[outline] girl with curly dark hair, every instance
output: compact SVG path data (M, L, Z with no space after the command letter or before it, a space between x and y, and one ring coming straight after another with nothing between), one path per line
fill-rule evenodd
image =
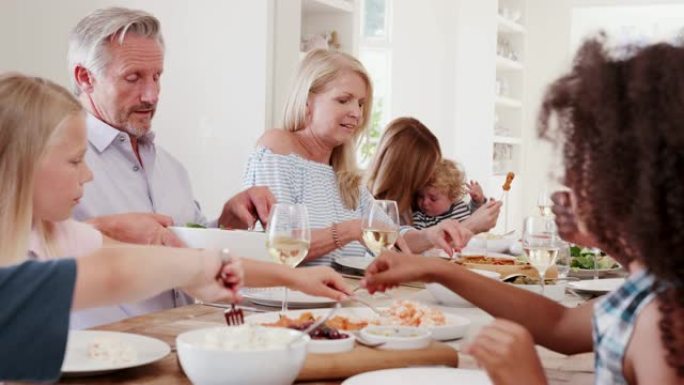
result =
M629 269L625 285L605 297L574 308L566 307L533 293L482 277L459 266L442 261L392 253L382 254L368 269L364 284L370 291L381 290L403 281L418 280L441 283L499 319L484 328L465 349L483 365L495 384L547 384L546 379L534 347L535 343L565 354L596 351L596 384L684 384L684 199L684 48L667 44L623 48L617 54L608 50L603 37L585 43L577 54L572 70L550 86L542 105L539 128L540 136L561 142L567 183L576 198L576 212L567 208L567 195L556 195L555 211L561 234L576 240L584 240L607 251Z

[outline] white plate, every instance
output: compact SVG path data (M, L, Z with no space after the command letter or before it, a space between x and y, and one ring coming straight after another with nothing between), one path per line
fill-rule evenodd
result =
M336 259L335 259L334 263L342 267L347 268L364 271L374 260L374 258L364 257L341 257Z
M613 291L620 287L626 280L623 278L608 278L606 279L594 279L571 282L568 285L569 288L578 292L582 292L594 294L605 294Z
M444 313L446 320L446 325L440 326L430 327L433 339L445 341L461 338L465 335L472 321L467 318L452 314ZM377 316L371 309L363 307L351 307L347 308L342 308L335 314L348 317L353 321L370 320L377 319ZM270 312L268 313L253 314L245 317L246 322L254 324L259 324L275 322L279 319L280 312ZM286 313L289 318L298 318L300 314L307 311L312 313L316 316L322 316L328 313L329 309L313 309L311 310L299 310L289 311ZM386 310L381 307L380 310Z
M244 298L249 299L252 303L272 307L281 307L284 296L284 287L272 287L268 288L245 288L240 291ZM335 305L336 301L330 298L313 296L294 290L288 290L288 307L295 308L315 308Z
M92 375L145 365L162 359L170 353L170 348L168 344L158 339L140 335L127 333L104 331L78 330L70 330L68 339L65 358L62 367L62 373L66 375L75 376ZM89 344L100 339L112 339L131 347L136 353L135 359L130 362L122 363L111 363L89 357L88 350Z
M374 385L381 384L404 385L426 384L435 385L453 385L457 384L480 385L490 385L492 384L485 372L480 370L473 370L450 368L401 368L397 369L390 369L367 372L349 378L342 383L342 385Z

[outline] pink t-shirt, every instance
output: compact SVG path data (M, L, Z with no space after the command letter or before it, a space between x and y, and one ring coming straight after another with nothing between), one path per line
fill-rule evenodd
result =
M64 221L55 223L55 243L59 253L58 257L78 257L89 254L102 247L103 243L103 234L90 225L70 219L69 219ZM31 233L29 241L29 252L34 257L40 260L49 259L47 251L37 232L34 229Z

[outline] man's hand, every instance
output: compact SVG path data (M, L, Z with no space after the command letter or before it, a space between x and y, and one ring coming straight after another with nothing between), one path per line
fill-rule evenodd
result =
M237 194L225 203L223 210L218 222L220 227L228 229L249 229L259 220L265 228L266 227L271 208L276 202L275 198L267 187L263 186L254 186Z
M159 245L175 247L184 247L185 245L167 227L173 225L173 219L165 215L153 213L126 213L97 217L87 221L106 236L118 241L128 243L148 245Z
M473 341L465 346L463 350L466 354L472 355L485 369L490 378L495 385L511 385L518 384L541 385L547 383L541 363L534 346L534 341L530 333L525 328L518 324L507 320L496 319L493 323L482 328Z

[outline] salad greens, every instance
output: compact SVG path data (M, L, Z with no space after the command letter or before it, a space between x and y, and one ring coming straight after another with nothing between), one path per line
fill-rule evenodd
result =
M615 260L601 251L596 251L586 248L582 248L574 245L570 247L571 264L570 267L576 269L594 269L594 260L596 259L598 263L598 269L612 269L620 266Z
M200 224L189 222L185 224L185 227L192 228L200 228L204 229L207 227Z

